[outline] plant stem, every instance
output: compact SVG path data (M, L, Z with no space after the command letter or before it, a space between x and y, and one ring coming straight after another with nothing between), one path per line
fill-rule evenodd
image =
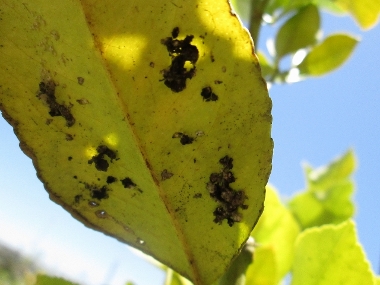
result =
M250 33L253 40L256 48L258 47L258 43L260 31L260 29L262 25L262 18L266 7L269 1L270 0L252 0L251 3L250 19L249 28Z

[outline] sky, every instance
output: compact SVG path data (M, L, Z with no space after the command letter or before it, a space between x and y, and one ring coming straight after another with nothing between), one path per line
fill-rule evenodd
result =
M322 18L322 27L325 34L346 31L361 38L351 58L342 68L324 77L310 79L294 84L273 86L270 90L270 95L273 101L273 125L272 134L275 144L272 173L269 182L276 187L285 201L305 186L302 163L307 162L315 167L327 164L350 148L354 149L358 162L358 167L354 176L356 187L354 199L357 207L355 217L359 239L374 270L379 274L380 248L380 184L378 180L380 176L380 76L379 67L380 25L366 32L361 31L353 20L347 17L342 18L324 14ZM31 160L22 153L12 129L4 119L0 119L0 242L27 255L36 260L47 270L54 273L88 285L121 285L130 280L139 285L163 284L164 274L158 269L132 251L129 247L100 233L87 228L73 218L62 208L49 200L48 195L41 182L37 179ZM272 33L269 29L264 29L259 49L265 45L264 38Z

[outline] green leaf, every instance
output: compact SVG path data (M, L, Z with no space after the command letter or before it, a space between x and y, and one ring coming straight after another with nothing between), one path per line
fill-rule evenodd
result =
M349 35L343 34L335 34L329 36L321 43L313 48L307 55L298 67L302 75L320 76L332 71L340 66L348 59L359 40Z
M293 259L293 245L300 231L299 225L289 210L281 202L274 188L268 185L267 188L264 212L257 225L253 231L252 235L258 244L264 246L270 246L273 251L275 262L276 273L271 272L267 280L272 280L271 276L275 276L275 280L278 282L281 278L285 276L291 267ZM255 262L252 267L261 266L258 262ZM256 269L250 269L255 271L259 271Z
M253 263L249 266L246 272L246 284L249 285L253 284L256 285L275 285L279 284L278 281L278 264L276 260L276 255L275 250L271 244L265 245L259 245L255 248L254 259Z
M352 151L348 151L346 154L326 167L322 167L314 170L310 168L306 168L307 190L298 194L289 202L289 207L300 224L302 228L306 228L331 223L339 223L353 216L354 212L354 205L352 201L352 195L354 191L354 185L350 178L355 167L355 159Z
M314 170L310 166L306 171L306 176L308 187L309 187L316 191L320 190L324 191L342 181L346 181L354 171L356 166L356 161L354 153L352 150L348 150L345 154L338 158L333 161L327 166L320 167Z
M53 277L46 275L42 274L38 274L36 278L36 283L33 285L78 285L77 283L73 283L69 281L62 279L64 278Z
M316 40L316 34L319 29L320 21L319 12L316 6L312 5L309 5L299 10L296 14L286 21L283 25L279 30L276 36L275 43L276 55L279 59L288 54L293 53L300 49L307 47L314 44Z
M165 280L164 285L191 285L194 284L176 272L169 268L167 268L166 271L166 276Z
M380 0L363 0L359 1L355 0L337 0L333 1L344 10L350 13L362 29L369 29L373 27L378 21L380 13Z
M327 225L316 228L307 229L298 237L295 248L295 255L292 273L292 280L291 285L320 285L343 284L347 285L368 284L374 284L374 277L361 245L358 242L354 223L349 220L338 225Z
M266 7L265 12L269 15L273 15L280 12L285 13L294 9L297 9L308 5L313 3L313 0L273 0L271 1L267 1L269 2L267 6Z
M260 63L261 69L261 71L264 78L273 74L275 69L275 68L272 63L268 60L264 53L258 51L257 54Z
M249 239L245 245L240 253L232 263L227 272L223 275L218 284L219 285L243 285L247 284L246 277L246 269L250 266L254 259L254 243L253 239Z
M270 171L273 142L270 137L271 121L271 103L249 35L231 9L227 1L181 0L174 2L150 0L80 1L64 0L51 3L45 0L25 1L1 0L0 67L0 108L3 115L14 128L24 152L32 158L38 174L51 198L87 226L101 231L149 254L197 284L210 284L223 274L248 238L262 211L266 185ZM217 184L223 188L224 198L216 192ZM210 182L211 173L215 179Z
M251 7L251 0L233 0L231 1L230 1L232 6L243 22L247 23L248 22L249 22Z

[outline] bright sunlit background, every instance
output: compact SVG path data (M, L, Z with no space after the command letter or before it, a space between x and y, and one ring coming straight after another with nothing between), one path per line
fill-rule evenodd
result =
M357 188L355 195L357 210L355 218L357 225L359 238L375 271L379 274L380 244L380 131L379 127L380 117L380 25L367 32L362 32L350 17L339 18L329 15L323 15L322 26L325 34L345 31L361 37L361 42L357 46L351 58L342 68L322 78L312 79L290 85L275 86L269 91L273 102L273 136L275 143L272 174L269 180L279 191L285 200L304 187L304 180L301 163L306 161L315 167L326 164L349 148L353 148L359 162L355 177ZM31 160L22 153L12 129L1 117L0 120L0 243L15 249L32 258L47 271L83 284L106 285L123 285L129 280L138 285L163 284L164 274L158 269L133 253L129 247L100 233L87 228L73 218L62 208L49 200L48 195L41 182L37 179ZM270 29L264 28L259 46L261 50L265 45L264 38L271 33Z

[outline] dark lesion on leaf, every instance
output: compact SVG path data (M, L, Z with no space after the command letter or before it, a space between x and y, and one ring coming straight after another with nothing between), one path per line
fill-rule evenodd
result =
M208 86L209 87L204 87L201 92L201 96L203 97L203 100L207 102L212 101L216 101L218 100L218 96L214 93L213 94L212 88Z
M173 175L174 174L170 172L166 169L164 169L161 173L161 180L164 181L171 178Z
M167 68L162 71L164 79L164 84L168 87L174 92L180 92L186 88L186 79L191 79L195 75L196 71L195 63L196 63L199 57L199 52L196 46L192 45L191 43L194 37L193 35L188 35L182 40L177 39L179 32L179 28L175 27L172 32L172 37L168 37L161 40L161 43L166 46L167 49L172 60L172 64ZM193 67L189 69L185 68L186 63L190 63Z
M115 159L116 159L116 152L104 145L101 145L97 147L97 150L98 154L92 157L88 162L90 164L94 163L97 170L102 171L107 171L109 166L109 162L106 160L105 156L108 156L111 162Z
M109 184L113 183L117 181L117 178L116 178L112 176L108 176L106 181L108 185Z
M120 180L122 184L124 187L125 188L132 188L136 187L136 185L132 180L131 178L127 177L125 178Z
M173 134L172 138L178 138L180 139L180 143L183 145L185 145L193 143L194 139L195 138L191 137L188 135L181 132L177 132Z
M71 110L72 105L68 106L64 105L65 104L60 104L56 101L55 92L56 85L54 81L52 80L47 80L49 81L39 83L39 89L38 98L44 101L49 107L50 108L49 115L53 117L58 116L62 116L66 121L66 126L69 127L73 126L75 122L75 119L72 114L70 108Z
M101 199L106 199L109 197L108 192L109 191L107 187L105 186L87 185L86 183L86 187L89 191L90 189L90 196L94 199L103 200Z
M242 214L238 212L239 208L243 209L243 210L248 208L248 205L243 204L247 198L248 198L243 190L235 190L229 185L234 182L235 182L235 178L232 172L233 164L233 159L228 156L224 156L218 161L223 167L221 171L216 173L211 173L209 180L206 187L210 195L213 199L219 203L218 207L213 211L214 219L215 223L221 224L224 219L226 219L230 227L236 222L240 222L242 218Z

